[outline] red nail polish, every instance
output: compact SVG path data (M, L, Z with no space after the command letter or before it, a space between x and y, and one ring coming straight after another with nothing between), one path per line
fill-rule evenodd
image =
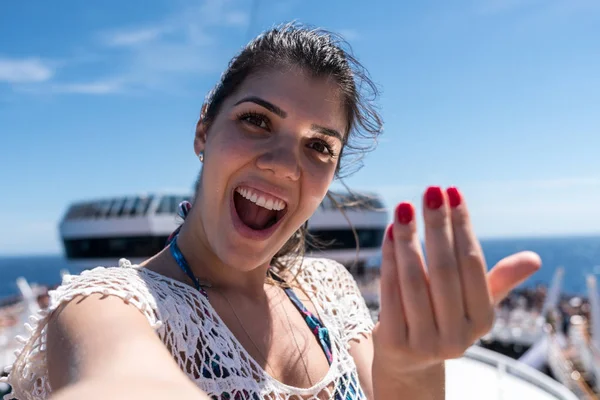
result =
M413 219L414 215L414 209L411 204L406 202L402 202L397 206L396 211L396 217L398 221L402 224L406 225L410 223Z
M394 240L393 231L393 224L390 224L387 229L387 236L388 240L392 241Z
M430 186L426 191L425 196L425 200L426 206L430 209L434 210L438 209L443 205L444 201L444 196L441 188L437 186Z
M460 193L458 189L455 187L450 187L446 190L449 200L450 205L453 209L454 208L458 207L461 203L462 198Z

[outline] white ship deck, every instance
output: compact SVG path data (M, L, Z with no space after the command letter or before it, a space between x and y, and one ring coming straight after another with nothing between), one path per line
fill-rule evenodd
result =
M473 345L467 352L463 358L447 361L446 378L446 400L479 400L483 399L506 400L526 399L531 400L577 400L576 396L565 387L542 373L516 361L497 353Z
M492 330L481 339L486 342L497 341L507 344L521 345L527 347L531 346L540 341L544 335L542 327L543 325L539 319L540 315L536 312L529 312L518 308L510 311L502 310L496 310L496 319Z

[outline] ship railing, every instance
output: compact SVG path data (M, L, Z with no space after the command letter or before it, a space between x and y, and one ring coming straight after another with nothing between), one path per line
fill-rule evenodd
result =
M594 358L591 338L588 331L589 325L587 320L580 315L575 315L570 318L570 326L568 332L569 339L572 346L575 350L577 354L577 357L581 363L585 372L593 372L594 366Z
M548 357L548 361L550 368L558 381L562 383L577 395L578 398L584 400L598 400L597 396L578 370L574 367L573 363L566 353L566 349L563 349L558 340L554 331L549 330L547 337L549 345Z
M569 331L569 337L575 348L576 348L582 363L586 371L592 373L596 382L600 385L600 351L594 341L593 341L589 331L589 321L581 316L578 315L571 318L571 325Z
M593 361L593 370L594 376L596 383L597 386L600 386L600 350L594 342L591 342L590 347L591 352Z
M551 396L559 400L577 400L577 397L568 388L536 370L518 361L478 346L471 346L464 355L464 357L486 364L496 369L499 375L499 381L504 376L509 375L524 381L534 386L547 393Z

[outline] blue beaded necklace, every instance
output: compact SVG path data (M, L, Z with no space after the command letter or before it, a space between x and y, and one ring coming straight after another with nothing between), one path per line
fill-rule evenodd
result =
M204 287L211 287L210 283L201 282L193 273L187 261L181 251L177 243L178 234L177 233L170 243L170 252L176 262L186 275L191 279L194 284L195 288L203 294L206 295L206 290L205 292Z

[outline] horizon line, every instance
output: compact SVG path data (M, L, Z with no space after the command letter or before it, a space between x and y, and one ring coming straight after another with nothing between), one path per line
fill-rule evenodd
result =
M512 240L535 240L570 239L578 239L600 238L600 232L590 232L584 233L558 234L520 234L513 236L498 235L482 236L478 238L482 242L489 241ZM0 253L0 258L42 257L49 257L64 256L64 252L61 250L56 252L40 252L18 253Z

